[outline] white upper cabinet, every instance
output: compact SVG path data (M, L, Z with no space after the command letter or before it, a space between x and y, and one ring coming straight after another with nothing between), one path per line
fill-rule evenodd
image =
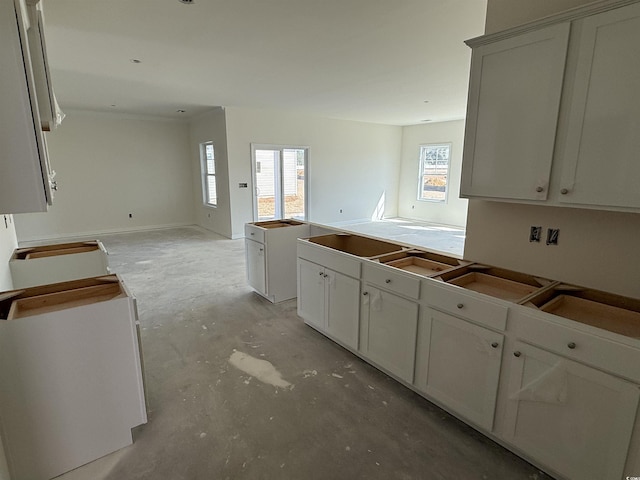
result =
M640 3L576 21L576 39L579 43L578 57L571 101L560 189L560 202L607 207L623 207L640 208L640 134L640 96L638 90L640 83Z
M32 62L28 31L33 28L30 23L25 5L17 0L0 0L0 81L0 99L2 106L0 113L0 214L46 211L52 200L51 187L52 176L49 168L47 148L39 111L36 76L31 65L39 62Z
M467 197L496 197L508 199L546 200L554 149L570 24L564 23L479 46L473 50L461 188L461 195Z
M640 97L638 90L640 79L640 3L621 0L605 4L601 2L503 32L468 41L473 49L461 192L462 197L635 212L640 209L640 163L637 158L640 147Z

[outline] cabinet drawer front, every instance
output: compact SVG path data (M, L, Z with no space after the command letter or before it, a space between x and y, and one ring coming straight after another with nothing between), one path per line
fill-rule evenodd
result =
M363 279L368 282L391 292L397 293L414 299L418 299L420 294L420 279L408 276L395 271L390 267L368 262L363 262Z
M529 311L528 307L516 306L510 314L510 327L520 340L541 347L546 350L558 353L566 357L596 367L640 384L640 348L636 348L601 337L561 324L557 321L576 323L570 320L560 319L553 315L536 311Z
M265 240L264 229L250 224L245 224L245 237L259 242L264 243Z
M459 287L430 279L424 279L423 284L422 300L434 308L497 330L505 331L508 310L507 306L484 295L469 291Z
M361 261L356 257L322 246L311 244L307 241L303 240L298 240L297 247L297 256L343 274L360 279L360 269Z

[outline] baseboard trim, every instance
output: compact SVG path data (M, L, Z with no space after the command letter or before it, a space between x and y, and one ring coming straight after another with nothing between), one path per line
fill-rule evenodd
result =
M77 239L94 238L101 235L117 234L122 233L130 233L147 231L162 230L183 227L202 227L193 223L175 223L171 224L166 224L146 226L141 226L125 228L117 228L100 230L89 232L82 232L58 234L40 237L32 237L24 238L18 237L18 244L21 246L28 246L27 243L37 242L39 243L53 240L57 241L61 241Z

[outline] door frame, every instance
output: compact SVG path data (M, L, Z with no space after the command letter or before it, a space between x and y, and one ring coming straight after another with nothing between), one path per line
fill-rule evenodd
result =
M309 189L308 185L309 171L309 146L293 145L267 144L260 143L250 143L251 153L250 159L251 165L251 187L253 215L253 221L259 221L258 215L256 169L256 161L255 156L256 150L277 150L280 154L280 165L278 169L279 176L278 181L282 187L284 179L283 177L282 160L284 155L283 151L288 149L305 151L304 160L304 217L302 220L308 221L309 217ZM283 213L284 215L284 206Z

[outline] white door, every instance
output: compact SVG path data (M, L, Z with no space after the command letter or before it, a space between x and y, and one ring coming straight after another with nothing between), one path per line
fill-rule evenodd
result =
M306 322L322 331L326 331L325 312L325 269L321 266L299 258L297 259L298 273L297 312Z
M640 163L637 158L640 147L640 101L638 94L640 79L640 3L589 17L577 23L580 28L578 61L571 104L564 167L562 173L560 202L606 206L640 208Z
M252 167L254 192L253 196L254 204L254 221L261 221L286 218L305 220L307 199L306 192L306 179L308 148L304 147L287 147L252 144Z
M245 245L246 253L245 257L247 262L247 278L248 284L261 294L267 295L266 274L266 266L265 249L264 244L249 239L245 239Z
M418 304L400 297L377 289L365 284L361 295L362 303L362 317L360 349L364 355L383 368L400 378L408 382L413 382L418 310Z
M428 341L419 343L428 345L426 355L421 356L421 361L426 361L426 378L423 385L419 385L421 390L477 425L491 432L493 425L500 370L503 342L503 335L446 314L427 308L422 313L420 333L428 336Z
M618 480L623 478L623 471L633 427L631 419L635 418L640 394L639 387L608 374L524 343L516 342L514 352L510 352L512 362L508 388L508 402L506 416L506 440L516 446L536 460L567 478L585 480Z
M360 302L359 298L360 286L359 280L352 278L331 270L325 270L327 274L325 288L327 299L327 330L329 334L349 347L357 349L359 318L359 310Z

